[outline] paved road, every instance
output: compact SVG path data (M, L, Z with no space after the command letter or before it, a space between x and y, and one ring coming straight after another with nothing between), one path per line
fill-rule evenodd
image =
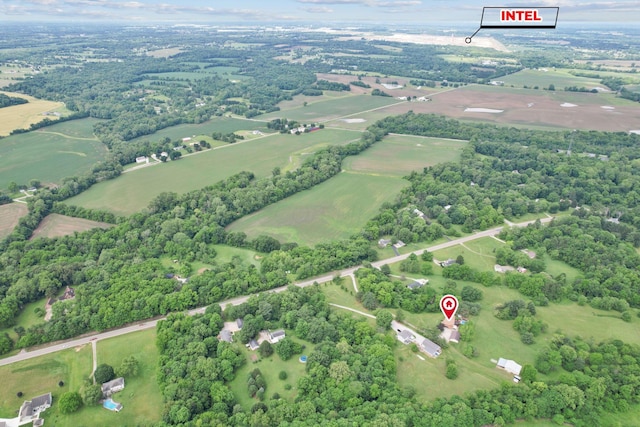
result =
M17 362L52 353L66 349L88 344L100 340L119 336L156 327L158 321L165 319L163 317L108 331L46 346L28 351L24 351L14 356L0 359L0 366L8 365ZM425 250L431 252L443 249L474 240L495 235L501 231L504 227L498 227L479 232L469 236L463 237L413 252L417 255L421 255ZM299 287L306 287L318 283L325 283L331 281L337 273L332 273L326 275L293 284ZM411 253L407 253L371 263L374 267L379 268L383 265L399 262L409 257ZM246 302L252 295L247 295L223 301L219 303L222 308L231 305L239 305ZM340 271L340 277L352 276L361 265ZM201 314L205 312L206 306L187 311L189 315ZM285 291L289 286L284 286L268 291L279 293ZM522 227L534 223L535 220L516 224L512 226ZM541 223L547 223L553 220L553 217L540 219Z

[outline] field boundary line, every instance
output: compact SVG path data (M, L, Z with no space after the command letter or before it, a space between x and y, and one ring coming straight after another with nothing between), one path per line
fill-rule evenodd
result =
M47 134L51 134L60 136L66 138L76 140L96 141L99 142L98 138L95 137L93 138L76 137L68 135L58 132L46 131L40 130L36 130L35 132Z

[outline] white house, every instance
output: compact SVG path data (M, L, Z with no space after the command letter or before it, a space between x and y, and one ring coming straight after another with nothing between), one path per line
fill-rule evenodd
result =
M148 163L149 161L148 157L144 156L140 156L135 159L136 163L140 164L141 163Z
M519 375L522 368L522 366L515 362L515 361L507 359L499 358L497 365L497 367L503 369L508 372L513 374L514 375Z
M125 387L125 383L124 378L120 377L115 379L108 382L102 384L101 389L104 396L107 397L117 392L122 391Z

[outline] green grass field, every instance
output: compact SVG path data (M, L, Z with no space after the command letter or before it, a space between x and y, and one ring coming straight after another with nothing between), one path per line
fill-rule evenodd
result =
M296 194L237 221L227 228L231 231L242 231L252 238L262 234L269 235L283 242L294 242L307 245L347 238L366 223L368 219L375 215L384 202L392 201L396 194L406 185L406 181L393 177L365 175L346 172L339 175L306 191Z
M359 155L348 157L342 166L346 170L376 174L398 176L402 177L413 171L422 171L423 168L444 162L458 160L466 141L460 141L436 138L418 137L406 135L390 135Z
M101 405L81 408L78 412L70 415L64 415L59 413L55 404L55 398L53 407L43 414L47 424L70 426L109 425L135 426L160 421L163 405L163 401L156 378L156 369L159 355L155 345L156 329L150 329L129 335L98 341L97 346L98 364L106 363L115 367L119 366L123 358L130 356L136 357L140 363L140 373L135 377L125 379L125 389L114 395L113 399L123 405L123 409L117 413L104 409ZM91 371L91 362L83 375L88 376ZM86 346L90 356L91 352L90 347ZM77 391L79 387L72 389Z
M574 86L581 87L585 87L589 89L596 87L603 87L599 79L595 78L580 77L570 74L569 70L559 69L554 70L550 68L546 71L529 69L522 70L510 75L495 79L503 81L505 85L512 85L520 87L526 86L530 87L537 86L541 89L553 84L556 90L562 90L566 87Z
M491 254L485 254L479 255L476 253L465 244L463 245L458 245L434 252L434 258L440 261L444 261L450 258L455 259L457 256L462 255L466 265L469 265L472 269L480 271L494 271L495 257Z
M66 136L62 131L70 125L65 123L61 130L58 125L53 125L41 130L7 137L0 141L0 159L5 159L0 168L0 188L5 188L13 181L19 184L27 184L30 179L38 179L43 182L60 182L63 178L80 174L88 171L93 164L103 159L107 151L106 147L95 139L84 139L74 136Z
M183 124L174 126L160 130L150 135L146 135L133 139L132 142L143 141L159 141L167 137L173 141L188 137L195 135L210 135L214 132L229 133L244 130L260 130L266 133L268 130L265 123L258 121L238 118L222 117L216 117L208 121L198 124Z
M265 399L271 399L274 393L278 393L282 399L283 398L293 402L298 393L297 386L297 380L306 374L305 368L305 364L299 362L299 355L294 355L291 359L284 361L275 353L271 356L265 359L261 359L258 353L250 351L241 344L237 344L247 359L247 363L240 368L236 373L236 377L229 385L239 404L243 406L245 410L248 410L260 400L249 396L247 388L247 379L250 372L257 368L260 370L266 382ZM314 350L314 345L296 338L291 338L288 332L288 338L292 339L306 347L302 354L308 355ZM285 371L287 374L287 380L280 380L278 377L280 371ZM292 386L289 391L284 388L287 383ZM255 363L251 358L255 358Z
M312 122L332 120L342 116L351 115L364 111L396 103L401 102L392 97L384 97L365 95L354 95L337 98L328 98L320 97L316 102L310 101L307 106L297 107L284 111L279 111L258 116L262 120L269 120L280 117L301 121Z
M216 262L222 263L231 262L234 257L238 257L246 264L251 264L259 267L260 263L259 258L260 256L255 252L251 250L238 248L225 245L214 245L216 253L216 257L215 258Z
M54 416L57 411L55 404L56 399L66 392L79 390L84 380L91 372L92 354L90 346L86 345L78 349L72 348L40 357L0 367L0 378L2 378L2 386L0 390L0 417L9 418L14 417L24 400L49 392L53 394L54 406L43 414L43 417L48 418ZM22 390L24 395L20 398L15 394ZM58 386L59 381L65 382L63 387ZM79 424L60 424L64 425L81 425Z
M201 188L214 183L241 171L250 171L261 177L270 175L274 167L287 168L290 163L294 161L294 154L301 152L310 153L329 144L342 144L356 139L360 136L351 131L325 130L302 135L276 134L199 153L179 160L141 169L124 174L116 179L100 183L77 196L68 200L68 204L92 208L109 210L115 213L125 215L139 211L146 207L152 199L162 192L169 191L181 193Z

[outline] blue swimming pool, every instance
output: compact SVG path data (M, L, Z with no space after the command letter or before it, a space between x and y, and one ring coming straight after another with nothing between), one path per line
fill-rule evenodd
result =
M300 355L299 361L302 363L306 363L307 361L307 357L306 355L302 355L301 357Z
M103 407L109 410L118 412L122 409L122 405L116 402L109 398L103 402Z

